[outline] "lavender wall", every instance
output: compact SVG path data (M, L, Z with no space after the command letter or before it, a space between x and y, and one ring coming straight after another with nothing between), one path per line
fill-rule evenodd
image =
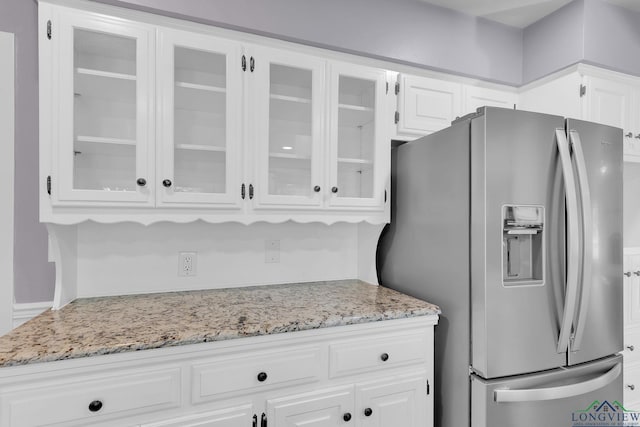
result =
M45 227L38 222L38 97L37 4L35 0L0 0L0 31L15 33L16 64L15 85L15 157L14 254L14 282L16 302L27 302L50 301L53 296L54 270L52 265L47 262L47 233Z
M518 85L522 78L522 30L428 4L418 0L232 0L192 0L186 1L164 0L96 0L103 2L265 35L291 41L379 58L420 67L425 67L514 85Z
M584 18L585 0L577 0L570 3L553 13L524 29L523 40L523 69L522 82L527 83L582 60L584 56Z
M634 75L640 75L640 12L636 12L597 0L585 0L585 21L584 42L585 50L584 55L585 61L591 63Z

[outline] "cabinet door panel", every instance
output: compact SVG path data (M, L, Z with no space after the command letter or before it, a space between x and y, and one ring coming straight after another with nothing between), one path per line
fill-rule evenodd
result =
M477 108L485 106L505 108L513 108L516 103L517 95L514 93L493 89L471 86L464 86L464 106L461 115L464 115L475 112Z
M414 377L396 378L383 382L357 385L356 390L357 399L356 406L361 426L382 427L394 427L398 426L409 427L419 427L427 425L427 380L425 375L419 375Z
M267 400L267 419L276 426L281 427L336 427L350 424L345 417L347 413L350 420L353 416L354 398L353 387L340 387L342 388L329 389L318 392L302 394L284 398Z
M252 404L247 404L240 406L193 415L186 416L169 420L150 423L141 425L140 427L244 427L248 427L254 413Z
M158 76L158 90L160 97L158 172L158 197L160 204L173 205L214 205L218 207L238 208L240 204L240 185L241 167L239 159L241 152L241 92L240 45L229 41L175 30L164 29L159 32L158 60L161 71Z
M331 207L364 207L378 209L383 209L384 201L384 189L388 178L390 149L389 136L383 126L385 71L345 64L334 63L332 67L331 78L331 99L330 103L331 131L329 160L330 164L329 203Z
M53 181L52 200L54 204L72 204L92 202L112 202L109 204L153 205L153 148L150 141L153 122L153 39L151 29L143 25L78 11L60 13L58 37L53 39L53 48L57 50L53 66L54 77L52 92L58 103L53 109L54 136L52 174Z
M253 182L256 192L255 208L264 208L286 207L291 208L320 207L322 200L323 184L321 180L323 133L325 70L325 61L305 55L293 55L284 51L263 48L256 50L249 60L256 66L251 76L253 117L249 124L253 132L252 142L255 155L256 175Z
M461 114L461 107L462 89L460 84L428 78L400 74L398 78L400 85L400 91L398 95L398 103L399 119L397 132L403 134L426 135L448 127L453 119Z
M587 90L586 99L586 115L585 119L599 123L622 128L626 132L630 132L631 122L631 115L633 88L629 85L610 80L593 77L585 78Z

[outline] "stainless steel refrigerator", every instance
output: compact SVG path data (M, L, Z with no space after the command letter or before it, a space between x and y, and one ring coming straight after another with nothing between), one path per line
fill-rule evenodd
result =
M435 426L450 427L524 427L585 425L579 419L592 412L603 411L614 414L622 411L622 342L622 129L557 116L505 109L485 107L473 114L459 119L446 129L392 149L392 217L378 244L377 263L379 283L440 305L442 313L435 337Z

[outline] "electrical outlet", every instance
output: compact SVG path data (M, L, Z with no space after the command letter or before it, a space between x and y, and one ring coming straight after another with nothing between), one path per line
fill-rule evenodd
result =
M280 263L280 240L265 240L265 263Z
M197 252L179 252L178 257L179 261L178 268L178 276L196 276L197 272Z

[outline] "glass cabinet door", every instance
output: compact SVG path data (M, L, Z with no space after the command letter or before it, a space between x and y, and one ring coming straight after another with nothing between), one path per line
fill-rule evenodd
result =
M63 14L56 28L59 32L59 38L53 38L58 45L55 71L59 76L53 78L54 99L60 102L54 106L54 128L58 129L57 146L52 149L59 159L53 165L54 191L52 195L54 202L122 202L140 205L153 204L153 149L148 141L152 124L153 100L152 74L153 58L150 46L153 42L152 32L146 27L121 20L83 12L76 11Z
M256 191L255 206L259 208L281 205L294 208L299 207L320 206L326 190L321 179L322 149L322 133L323 99L325 72L325 62L316 58L264 48L259 50L249 58L253 73L252 93L254 109L251 124L254 128L252 140L255 153L257 175L252 183Z
M233 207L239 207L241 193L240 186L241 166L238 161L242 143L240 129L242 109L240 45L220 39L175 30L163 29L159 34L158 75L161 111L160 116L158 158L158 197L160 204L212 204Z
M384 103L385 71L347 64L336 63L332 65L331 82L331 102L330 185L330 206L358 207L373 207L383 209L384 205L384 187L388 177L382 176L383 172L388 170L390 142L384 130L382 117Z

